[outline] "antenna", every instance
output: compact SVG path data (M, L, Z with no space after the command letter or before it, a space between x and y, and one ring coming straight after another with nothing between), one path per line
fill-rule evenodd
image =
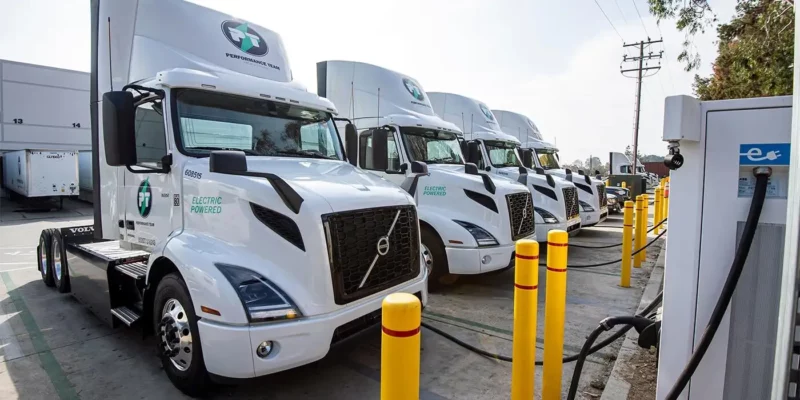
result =
M474 114L471 114L471 127L470 134L474 134Z
M462 124L462 130L465 130L464 115L463 111L461 114Z
M355 104L354 91L354 82L351 81L351 91L350 108L351 106L350 112L351 120L354 119L354 108Z
M378 88L377 105L377 118L376 116L377 121L376 126L379 126L380 124L380 88Z
M113 79L112 66L111 43L111 26L110 17L108 17L108 46L109 68L109 72L110 88L112 92L113 90Z

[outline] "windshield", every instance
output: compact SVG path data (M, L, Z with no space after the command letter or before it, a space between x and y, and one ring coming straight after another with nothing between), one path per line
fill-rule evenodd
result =
M457 139L457 135L453 133L420 128L412 128L404 127L400 129L402 138L410 158L413 161L420 161L430 164L462 164L464 163L461 153L460 145Z
M242 150L249 155L304 157L341 159L341 147L335 126L329 113L271 101L198 90L181 90L177 96L177 114L179 119L181 144L186 151L193 153L207 154L214 150Z
M517 145L516 143L500 141L490 141L488 140L484 142L491 164L496 167L515 167L521 165L517 156L516 149Z
M557 154L557 150L553 149L535 149L535 151L539 160L541 167L546 170L553 169L560 169L559 162Z

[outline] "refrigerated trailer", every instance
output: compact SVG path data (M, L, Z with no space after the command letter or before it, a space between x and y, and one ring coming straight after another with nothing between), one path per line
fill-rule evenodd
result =
M348 164L333 118L337 112L333 104L294 82L282 40L274 31L188 2L175 0L91 1L92 64L91 94L94 225L43 230L37 249L37 265L45 284L71 293L108 324L134 326L155 337L155 347L164 370L175 386L189 395L203 395L210 381L256 377L296 367L323 358L332 346L380 322L382 301L388 294L401 291L419 296L423 306L427 301L427 277L420 248L420 229L414 199L400 187Z
M78 196L79 192L78 179L78 153L73 151L19 150L7 152L2 155L3 165L3 184L6 189L20 196L31 198L73 196Z

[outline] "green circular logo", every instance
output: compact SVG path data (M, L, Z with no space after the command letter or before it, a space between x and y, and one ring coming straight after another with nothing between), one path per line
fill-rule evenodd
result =
M485 116L489 121L494 121L495 119L492 113L486 105L480 102L479 106L481 110Z
M152 200L152 193L151 188L149 182L149 178L147 178L139 185L137 197L137 205L138 211L141 217L146 218L149 214L151 210Z
M422 91L416 83L410 79L404 77L403 82L405 87L414 98L419 101L424 101L425 97Z

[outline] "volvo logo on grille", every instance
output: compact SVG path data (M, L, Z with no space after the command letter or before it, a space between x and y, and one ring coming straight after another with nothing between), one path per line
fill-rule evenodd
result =
M380 256L385 256L388 252L390 247L388 235L387 236L381 237L377 243L377 251Z
M374 258L371 264L361 282L359 286L359 290L363 287L367 280L376 263L381 256L385 256L388 252L390 247L389 239L398 220L402 210L398 210L390 227L386 235L380 238L377 243L377 253Z

